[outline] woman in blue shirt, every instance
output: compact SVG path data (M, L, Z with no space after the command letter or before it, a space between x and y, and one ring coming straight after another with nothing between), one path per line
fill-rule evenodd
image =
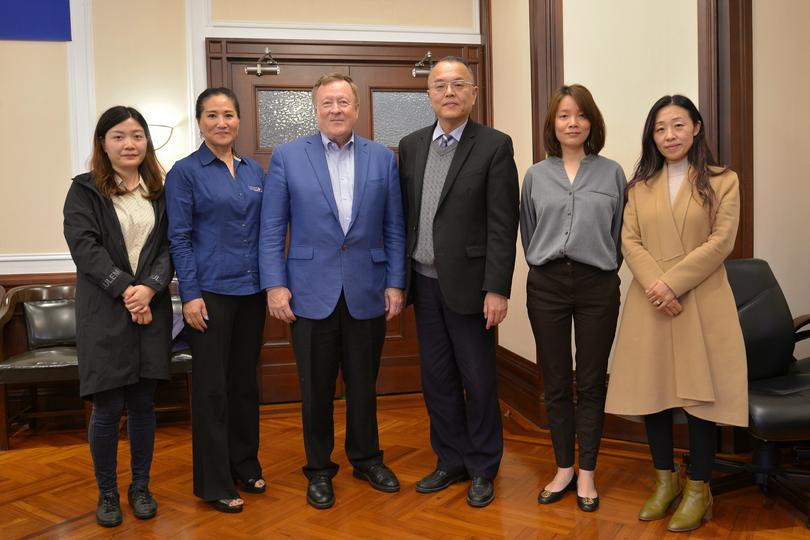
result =
M264 178L262 167L252 159L239 156L233 148L240 122L238 100L228 88L209 88L200 94L196 103L196 117L204 142L197 151L177 162L167 175L165 188L169 223L170 254L175 265L193 359L192 409L194 493L221 512L241 512L244 504L236 488L253 493L265 492L266 486L257 456L259 445L258 393L256 366L261 347L266 308L265 300L259 286L258 256L259 224Z

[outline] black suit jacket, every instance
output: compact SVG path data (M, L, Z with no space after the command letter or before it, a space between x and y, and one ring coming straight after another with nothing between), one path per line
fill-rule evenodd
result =
M441 292L447 305L456 312L464 314L481 313L485 292L494 292L509 298L516 253L516 244L519 215L519 186L511 139L508 135L470 120L464 129L446 178L433 224L433 237L435 260ZM399 162L405 219L407 225L408 293L410 293L412 256L416 245L424 175L434 124L404 137L399 143Z

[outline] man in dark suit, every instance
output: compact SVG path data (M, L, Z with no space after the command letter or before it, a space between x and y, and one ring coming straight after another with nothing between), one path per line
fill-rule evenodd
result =
M408 299L415 307L424 397L430 418L431 444L438 458L435 470L417 482L416 491L429 493L441 490L454 483L473 477L467 495L467 503L475 507L487 506L494 498L494 482L503 452L502 427L496 385L495 354L496 340L495 327L506 317L516 252L519 190L511 140L507 135L468 119L477 96L473 75L464 59L447 56L434 65L428 79L428 95L438 123L405 136L399 144L400 174L407 227Z
M308 479L307 500L315 508L329 508L335 500L331 479L339 468L330 458L334 445L333 402L337 372L341 367L346 388L346 454L354 469L354 476L369 482L373 488L387 492L399 491L399 483L394 473L383 464L378 438L376 411L376 382L387 321L399 314L404 303L405 271L404 248L405 235L399 180L393 151L353 133L359 110L357 88L350 77L337 73L323 75L313 87L313 102L320 132L274 148L265 183L260 240L260 271L262 288L266 289L269 315L290 323L302 398L302 413L307 464L303 469ZM289 225L290 242L285 258L285 240Z

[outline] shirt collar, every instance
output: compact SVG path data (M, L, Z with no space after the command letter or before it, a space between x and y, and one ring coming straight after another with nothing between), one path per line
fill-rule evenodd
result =
M339 150L337 143L328 139L321 131L320 133L321 141L327 151L334 149ZM354 144L354 133L353 131L349 140L344 146L344 148L352 148Z
M142 177L139 174L139 181L137 187L143 194L148 194L149 191ZM115 174L114 177L117 185L126 189L125 183L123 179L117 174Z
M217 157L206 144L204 140L198 151L198 157L201 165L206 166L210 164L214 161L218 159ZM235 163L241 163L241 158L232 148L232 153Z
M450 132L448 135L451 135L456 142L459 142L463 132L467 124L469 119L467 119L459 126ZM438 122L437 123L433 132L432 141L439 139L444 133Z

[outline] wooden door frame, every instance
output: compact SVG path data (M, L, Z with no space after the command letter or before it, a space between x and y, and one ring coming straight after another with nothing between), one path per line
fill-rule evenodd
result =
M705 123L707 140L717 159L738 173L740 180L741 202L740 224L732 258L748 258L753 256L754 183L753 152L752 9L751 0L698 0L698 41L699 107ZM535 162L545 158L542 130L550 95L564 83L563 28L563 0L529 0L531 44L533 158ZM498 374L501 397L538 425L548 426L548 419L543 402L543 379L535 364L505 349L498 347ZM643 425L606 414L603 436L627 440L646 441ZM736 431L725 427L721 432L720 449L728 453L742 448ZM676 447L687 445L686 430L679 428L675 431Z
M464 58L478 76L479 96L475 110L479 123L491 125L491 67L488 57L489 46L484 45L433 43L407 43L275 40L207 38L205 43L206 53L207 82L209 86L233 86L227 66L233 63L255 64L257 58L263 55L265 47L270 47L272 55L280 64L282 71L284 62L310 62L383 63L391 65L402 65L402 69L410 69L429 49L435 61L447 55ZM489 19L482 16L482 37L488 31ZM266 75L271 81L273 75Z
M751 0L698 0L698 41L699 105L705 124L707 139L717 159L738 173L740 179L741 201L740 225L732 258L748 258L753 256L754 184L753 151L752 10ZM563 0L529 0L532 86L533 138L533 158L535 162L545 159L542 132L542 126L551 94L564 83L563 28Z

